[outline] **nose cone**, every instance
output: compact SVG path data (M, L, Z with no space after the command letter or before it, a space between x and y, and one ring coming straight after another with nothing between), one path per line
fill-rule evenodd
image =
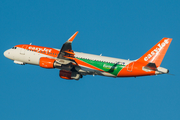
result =
M8 53L7 49L4 53L4 55L7 59Z
M6 50L4 53L4 55L6 58L11 59L10 56L11 58L10 54L10 50Z

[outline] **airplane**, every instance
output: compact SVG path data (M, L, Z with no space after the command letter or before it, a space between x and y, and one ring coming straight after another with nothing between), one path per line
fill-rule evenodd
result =
M100 55L96 55L79 52L74 52L72 49L72 43L74 39L78 33L78 31L77 31L66 41L60 49L45 47L29 44L23 44L17 45L5 51L4 54L5 57L14 61L14 63L18 64L23 65L27 64L38 65L43 68L52 69L56 68L60 70L59 73L59 77L68 80L78 80L84 76L85 75L98 75L112 77L116 78L117 77L130 77L149 76L169 73L169 70L160 66L161 63L172 40L172 38L164 38L161 40L147 52L137 60L128 60L116 58L108 57Z

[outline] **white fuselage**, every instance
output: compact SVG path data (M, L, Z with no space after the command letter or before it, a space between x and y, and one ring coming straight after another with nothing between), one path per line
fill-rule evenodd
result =
M41 57L46 57L55 59L57 59L48 55L42 54L38 52L35 52L31 51L21 48L16 47L18 48L14 49L9 49L4 52L4 55L8 58L14 61L14 63L21 64L28 64L39 65L39 61ZM119 63L125 65L129 64L131 61L132 63L132 61L121 59L109 57L105 57L105 56L89 54L80 52L73 52L75 53L75 57L87 59L93 60L106 62L110 63L114 63L114 64L118 63L119 65ZM89 68L85 66L81 66L81 71L85 73L86 71L90 72L94 71L93 69L89 69ZM108 76L112 76L111 74L107 74L109 75L105 75ZM61 50L57 49L55 49L59 51ZM105 74L107 73L102 73Z

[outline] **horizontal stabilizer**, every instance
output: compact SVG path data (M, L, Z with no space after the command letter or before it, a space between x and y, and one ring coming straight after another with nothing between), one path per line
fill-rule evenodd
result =
M157 70L156 64L154 63L149 63L143 68L155 71Z

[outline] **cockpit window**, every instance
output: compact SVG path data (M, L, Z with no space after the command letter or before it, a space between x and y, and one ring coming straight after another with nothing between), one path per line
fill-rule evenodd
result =
M18 47L12 47L12 49L16 49Z

